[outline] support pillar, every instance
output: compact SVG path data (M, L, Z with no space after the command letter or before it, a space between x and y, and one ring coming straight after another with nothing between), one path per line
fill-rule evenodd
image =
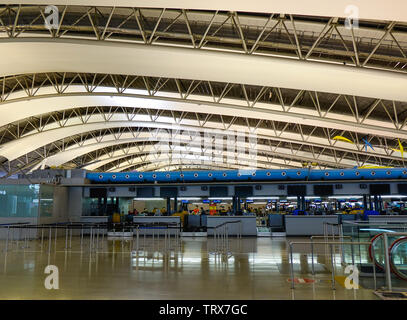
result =
M178 206L177 197L175 197L174 200L174 212L175 214L178 210Z
M367 204L368 205L367 199L367 195L363 195L363 206L364 210L368 210Z
M379 211L379 203L378 196L376 195L374 195L374 210Z
M236 195L237 210L238 211L242 210L241 209L241 205L240 200L241 200L239 196L238 198Z
M171 215L171 198L168 198L167 196L166 201L166 206L167 214L170 215Z

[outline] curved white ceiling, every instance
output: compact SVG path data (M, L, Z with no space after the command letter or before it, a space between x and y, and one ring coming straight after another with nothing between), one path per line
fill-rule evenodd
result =
M253 119L259 119L301 124L326 128L333 128L346 131L357 132L369 135L375 135L393 138L407 139L407 131L396 130L391 128L392 124L388 122L379 122L375 125L373 124L355 124L354 122L342 120L347 117L337 114L337 118L314 116L312 110L302 110L302 113L277 111L276 108L282 108L278 105L266 104L261 108L238 106L239 105L219 104L202 101L196 102L165 97L142 97L134 95L101 93L94 93L90 94L82 93L74 93L69 94L34 97L8 101L0 104L0 126L2 126L32 116L74 108L98 106L110 106L144 108L191 112L198 112L235 117L243 117Z
M113 153L115 154L111 156L107 155L98 158L94 161L93 161L88 165L83 167L83 169L94 170L102 166L118 160L124 159L123 161L122 163L126 163L127 159L126 158L130 156L134 156L141 153L140 148L136 147L132 147L120 152ZM300 160L309 161L314 161L312 158L312 154L308 152L298 152L298 154L293 155L290 149L281 147L280 147L269 157L273 157L273 154L280 155L292 156L294 157L292 161L300 165ZM322 156L321 160L324 164L334 166L334 160L335 161L333 157L326 157ZM257 145L257 151L260 152L270 153L270 149L266 146L262 145ZM354 161L346 160L341 164L345 167L352 167L355 165ZM143 152L149 152L154 150L151 145L148 145L143 148ZM273 161L274 164L284 165L284 160L276 158ZM223 154L228 157L233 158L236 153L226 151ZM236 144L241 148L245 148L242 150L248 150L249 146L246 142L245 144ZM258 161L268 162L268 160L265 156L257 156ZM185 154L187 151L185 147L181 147L177 150L182 150ZM198 150L198 146L190 149ZM113 171L116 169L113 168L108 171ZM246 159L240 158L243 160L248 160Z
M60 166L76 158L97 150L107 147L129 143L148 141L151 141L151 137L149 134L136 137L131 133L125 132L119 137L111 134L103 136L103 139L98 140L93 138L83 141L80 146L76 145L73 145L58 153L42 160L40 166ZM298 151L293 154L291 149L278 146L272 149L260 144L258 146L258 150L281 156L289 156L293 158L300 158L301 160L314 161L315 159L313 153L302 151ZM334 166L336 162L334 157L321 154L316 161ZM356 162L349 160L343 159L340 165L349 166L354 166ZM183 136L181 136L179 142L189 142L189 140L185 140ZM151 145L147 145L144 149L147 153L150 149ZM167 141L164 137L160 140ZM248 150L247 146L244 150Z
M32 73L55 72L70 72L116 74L123 74L214 81L286 88L335 93L390 100L407 101L407 77L401 73L324 63L297 60L293 59L195 49L96 41L88 40L42 39L1 39L0 44L0 51L2 55L0 62L0 76Z
M214 163L210 165L203 165L199 159L195 160L174 159L173 161L164 161L160 160L156 161L152 161L152 163L147 163L137 168L137 171L142 171L142 172L154 170L155 171L159 171L165 167L165 171L176 170L181 170L177 165L183 167L192 165L196 167L195 171L196 170L203 170L202 167L210 168L210 170L234 170L232 169L238 170L242 168L241 166L234 164L223 164L219 165ZM141 163L136 163L131 165L125 166L118 169L111 171L107 172L121 172L125 171L134 166ZM280 166L272 166L266 169L280 169ZM173 169L166 169L171 168Z
M239 135L244 136L248 134L248 127L234 124L227 129L223 127L222 123L211 121L206 122L205 128L199 127L199 122L195 119L182 119L179 124L175 124L173 118L167 117L161 117L153 122L149 121L149 115L137 115L130 121L124 113L114 113L108 121L105 121L102 114L96 114L89 116L86 123L81 123L81 119L77 117L68 119L63 127L60 127L55 123L46 126L39 132L33 131L18 139L11 141L0 146L0 155L11 161L37 149L58 140L92 131L123 127L139 127L155 129L198 131L209 129L212 134L218 134L238 136ZM358 149L357 145L336 141L334 145L330 146L326 138L311 136L305 141L299 133L276 131L272 129L262 128L257 128L255 132L258 139L266 139L291 142L330 148L340 151L344 151L362 154ZM384 149L375 146L375 152L371 155L389 158L389 156ZM153 137L151 133L146 132L145 134L141 133L142 137ZM391 158L396 159L401 159L400 156L393 154Z
M169 157L165 154L158 157L151 155L144 157L142 156L138 157L136 152L132 162L127 159L120 161L118 165L112 167L108 172L113 172L119 170L124 170L138 164L159 162L165 162L170 161L173 159L189 160L200 161L204 165L209 165L213 164L218 165L239 165L243 167L249 167L250 163L245 155L237 156L233 153L225 152L221 155L229 156L230 157L226 163L222 161L215 161L217 159L203 154L200 148L192 148L186 153L182 153L179 151L184 151L184 148L177 148L176 152ZM285 164L284 160L276 159L271 164L267 157L262 156L258 156L257 159L256 167L267 168L279 168L280 166ZM294 160L292 162L296 166L301 166L301 162Z
M111 0L52 0L53 5L103 6L132 7L167 8L178 8L204 10L220 10L271 13L279 13L309 15L336 17L347 17L346 8L351 5L357 6L359 10L359 15L361 19L375 19L384 20L407 21L407 2L404 0L394 0L390 1L376 0L336 0L332 1L322 0L286 0L282 1L260 0L251 1L243 0L179 0L115 0L113 4ZM2 4L35 4L48 5L51 3L47 0L4 0Z
M106 135L104 141L98 141L94 139L85 140L81 146L74 145L56 154L46 158L41 161L41 165L45 166L59 166L85 154L104 148L122 144L146 141L150 141L148 137L136 138L130 133L123 133L119 139L113 135ZM302 159L306 160L314 161L313 154L309 153L310 152L298 151L294 156L290 148L277 147L272 151L261 144L257 147L271 153L294 157L295 158L302 157ZM335 164L335 160L333 156L320 155L317 160L322 163L328 163ZM344 160L344 165L351 166L356 164L353 161ZM146 151L149 151L150 146L146 146Z

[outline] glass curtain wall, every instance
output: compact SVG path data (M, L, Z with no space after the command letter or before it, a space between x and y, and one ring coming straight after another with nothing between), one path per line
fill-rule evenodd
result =
M0 185L0 217L37 217L38 215L40 186L37 184L33 185Z
M29 184L31 185L19 185L0 185L0 217L22 217L35 218L39 216L49 217L52 216L53 206L54 187L49 185Z
M54 194L54 186L50 185L42 185L41 184L40 189L39 200L40 198L39 205L39 216L42 217L50 217L52 216L53 208L54 200L53 202Z

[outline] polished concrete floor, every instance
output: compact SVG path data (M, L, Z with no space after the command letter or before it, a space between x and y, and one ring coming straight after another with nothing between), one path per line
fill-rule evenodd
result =
M311 275L311 259L309 247L300 245L293 251L294 277L299 279L294 290L291 289L288 247L288 241L304 241L304 239L268 238L230 238L227 243L216 242L210 238L184 238L177 240L141 238L138 244L133 240L112 240L104 238L91 245L89 238L73 237L71 247L66 249L66 239L62 236L49 242L45 241L41 244L40 240L9 242L6 252L4 240L0 241L0 299L193 299L268 299L376 299L372 289L346 290L340 280L335 282L335 290L332 290L330 254L323 248L316 248L316 256L314 260L315 275ZM47 290L44 285L45 278L49 275L43 272L47 265L56 265L59 271L59 290ZM336 280L343 272L340 260L342 255L336 251L335 258Z

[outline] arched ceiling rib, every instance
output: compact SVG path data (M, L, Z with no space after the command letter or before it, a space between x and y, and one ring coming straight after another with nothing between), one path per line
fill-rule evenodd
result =
M322 147L329 150L342 151L350 155L366 157L367 153L362 150L363 144L350 145L342 142L334 142L330 140L335 134L346 134L342 129L350 128L349 137L354 139L354 131L364 134L379 134L384 141L378 141L380 146L375 146L375 152L367 157L367 162L377 163L378 159L400 160L400 156L389 149L388 145L398 147L392 141L386 142L386 135L390 133L390 138L403 137L403 128L406 122L402 116L403 108L394 102L372 101L364 110L356 109L359 116L359 124L352 119L353 115L350 111L346 114L332 113L332 106L341 99L341 95L333 96L327 100L323 94L313 96L318 102L314 110L293 105L294 102L304 104L304 97L298 98L304 91L291 93L293 103L287 106L267 103L257 99L261 93L267 93L269 89L259 88L251 95L254 102L233 96L223 95L222 91L233 92L231 85L222 85L218 88L219 96L205 96L193 94L187 87L194 87L194 83L190 82L185 85L179 79L177 83L186 87L183 92L174 93L159 90L148 95L148 90L122 89L118 87L104 87L92 86L92 90L86 90L87 83L81 86L73 85L66 86L55 82L54 87L32 86L30 80L17 78L13 87L18 87L25 82L27 86L26 91L11 90L0 105L5 109L9 107L9 112L4 112L4 117L12 116L16 119L42 112L51 112L51 114L22 120L15 125L7 127L6 131L11 132L10 139L15 141L3 146L3 156L12 157L14 150L19 151L13 156L19 156L22 150L27 151L58 138L62 138L69 134L87 132L86 126L99 122L96 128L105 128L136 125L131 122L137 119L151 121L156 126L163 122L170 124L236 130L257 128L259 134L266 134L265 138L294 143L300 141L300 147L306 145ZM386 106L393 109L396 121L382 122L369 118L382 108L389 114ZM320 138L314 137L313 131L306 130L306 126L314 126L319 127L329 127L327 132ZM101 105L101 97L109 99L105 108L97 107L81 108L82 100L74 99L91 99L88 105ZM276 120L290 123L298 123L297 133L287 131L285 127L278 126ZM354 103L355 99L350 97L340 109L342 113L349 107L348 102ZM159 87L161 83L169 83L171 79L159 79L153 87ZM133 104L125 101L137 101L141 108L131 108L125 107ZM28 87L36 89L35 95L27 95ZM320 126L311 121L306 121L304 119L320 119ZM284 90L280 89L272 92L279 93L286 100ZM36 136L41 138L41 142L36 141L35 136L30 136L35 132L41 132ZM210 114L197 114L198 107ZM339 164L344 157L335 155L335 158ZM112 108L113 101L124 108ZM212 116L217 114L221 118L214 122ZM57 104L61 112L49 107ZM89 82L97 83L94 77L88 77ZM105 112L98 115L93 113L99 109ZM143 118L139 119L140 109L144 111ZM146 109L150 105L157 108L157 110ZM355 163L366 163L366 160L359 160ZM120 125L115 125L113 121L121 121ZM49 131L60 127L62 131ZM55 88L65 88L56 92ZM57 101L65 101L66 106ZM267 114L284 116L273 117ZM228 113L222 110L234 110ZM238 123L241 118L244 124ZM239 110L247 110L243 114ZM78 129L82 123L84 128ZM128 100L118 103L121 99ZM75 117L67 116L74 113ZM77 109L71 109L73 104ZM242 107L246 104L252 107ZM209 88L216 88L215 84ZM355 102L355 109L359 106ZM329 108L323 104L330 104ZM285 119L289 113L289 120ZM251 118L255 122L248 122ZM54 103L47 104L50 100ZM290 120L298 116L296 120ZM275 100L280 101L280 97Z
M251 12L280 12L305 15L347 17L346 7L351 6L356 6L359 10L359 14L362 19L371 19L386 20L407 21L407 5L405 1L401 0L392 0L391 5L381 0L336 0L327 4L326 0L310 0L306 1L290 0L279 1L259 0L249 2L242 0L209 0L205 1L193 0L156 0L153 2L149 0L119 0L114 2L115 7L131 7L136 6L140 7L167 8L177 8L201 10L221 10ZM108 0L53 0L54 5L106 6L110 7L113 3ZM40 5L49 5L49 0L14 0L16 1L4 0L3 4L24 4L28 5L34 3Z
M236 101L224 99L224 103L209 102L207 97L203 100L195 100L193 94L187 99L175 98L168 94L167 97L125 93L117 94L108 89L108 92L82 92L35 96L7 101L0 104L4 115L0 120L0 125L5 125L31 116L69 109L73 107L102 106L114 106L119 107L134 106L140 108L158 109L178 111L193 112L201 109L208 113L229 116L238 116L254 119L275 120L292 123L313 125L319 127L330 128L388 137L407 139L407 131L394 129L394 123L364 119L360 116L357 122L352 120L352 116L331 113L323 115L321 111L315 111L287 106L285 110L281 105L259 103L254 106L244 106L244 101L236 105ZM376 107L378 103L374 103L369 109ZM350 105L350 109L358 107Z
M245 155L235 156L235 154L226 151L221 155L203 154L201 148L190 148L187 153L185 149L180 147L173 150L173 153L169 158L165 153L158 156L148 154L140 157L138 154L131 155L126 159L119 159L108 171L112 172L125 170L131 166L139 165L143 165L146 163L160 163L168 161L172 161L178 159L181 161L195 161L195 164L199 162L204 165L216 164L219 165L232 165L238 168L248 167L268 169L267 168L274 169L283 167L288 162L281 159L270 164L269 157L262 156L258 156L250 162ZM289 165L294 168L302 166L300 161L299 163L297 158L289 162ZM228 162L224 161L223 156L229 156L230 158Z
M266 14L230 11L205 11L155 8L134 8L66 6L59 7L61 17L58 28L50 31L45 27L45 6L9 6L0 11L0 17L3 27L3 36L13 39L19 38L93 39L98 41L136 43L150 45L160 45L229 52L239 52L248 55L261 55L293 58L303 60L327 62L365 67L404 71L407 61L405 52L407 37L405 23L394 21L381 21L359 20L357 28L350 29L345 26L345 19L334 17L317 17L279 13L270 13Z
M339 141L332 145L327 146L329 139L309 135L305 141L300 133L295 133L286 131L269 129L262 127L258 127L252 132L247 125L229 124L227 130L222 122L211 121L207 121L204 127L200 126L199 121L195 119L185 117L177 123L173 118L161 116L154 121L151 120L148 114L139 114L129 121L128 114L115 112L114 114L97 114L89 115L84 124L81 117L71 118L64 121L62 127L55 123L42 127L41 131L32 131L18 139L11 141L0 146L0 155L11 161L28 153L52 143L72 136L98 130L103 130L111 128L139 127L170 131L181 130L189 132L198 131L205 132L205 130L213 134L229 135L234 137L238 136L247 137L250 132L256 135L256 139L264 139L278 141L284 141L292 143L299 143L312 146L331 149L339 152L344 151L349 153L366 154L362 149L363 145L351 144ZM401 156L395 155L389 155L383 147L376 147L374 155L388 159L401 160ZM146 132L145 138L152 137L152 133Z
M237 170L241 169L241 167L229 164L217 165L218 164L204 165L198 161L192 161L194 160L186 161L180 161L178 158L173 161L169 161L148 163L134 165L130 166L125 169L122 168L121 171L131 171L135 170L144 172L145 171L174 171L197 170Z
M251 56L234 53L219 52L160 46L150 46L135 44L101 42L82 40L40 39L16 39L14 40L0 40L0 49L4 58L0 61L0 76L30 73L52 72L56 70L63 72L83 72L112 74L116 73L182 79L192 79L206 81L216 81L228 83L232 78L235 83L252 85L277 87L344 94L356 96L403 101L407 101L407 77L402 73L338 65L273 57Z
M58 29L49 32L45 26L45 6L9 6L0 11L0 16L5 30L4 35L10 38L36 38L91 39L102 41L115 41L153 45L179 46L200 49L240 52L250 55L285 56L302 60L321 61L394 70L403 70L407 61L404 51L407 36L405 26L402 22L359 20L358 27L351 30L345 27L345 18L315 17L277 13L265 14L229 11L199 11L195 10L136 8L60 6L61 17Z
M286 161L281 160L271 163L269 158L265 157L260 157L255 164L248 163L246 158L239 157L232 159L227 162L220 161L218 162L212 157L205 156L200 153L192 154L188 155L174 155L169 158L165 157L158 158L138 156L125 160L110 168L107 172L117 172L129 170L130 168L141 167L145 167L149 165L156 166L161 166L164 164L173 165L174 163L183 164L183 163L188 164L192 163L198 165L198 164L205 165L212 165L220 167L228 167L231 169L240 169L244 168L259 169L270 169L293 168L300 168L301 163L294 161L296 160Z
M133 143L137 141L154 141L149 134L143 136L142 132L136 134L132 133L122 133L119 137L114 135L106 135L98 139L91 139L84 141L82 141L80 146L75 145L47 158L42 161L42 165L53 166L60 166L76 158L97 150L111 146L118 145L122 145L126 143ZM274 154L281 157L294 158L298 161L305 160L314 161L315 159L312 153L301 151L299 150L295 152L288 148L280 147L274 148L266 146L258 145L258 152L266 152L270 154ZM339 164L335 162L335 159L331 156L319 155L318 161L332 167L352 166L351 162L347 162L346 160ZM146 152L150 152L152 148L144 146L142 150ZM190 140L181 139L175 141L188 142ZM166 138L160 138L160 141L167 142ZM205 152L205 147L202 145L203 152ZM246 153L249 147L250 146L246 146Z
M200 132L204 129L242 132L246 130L258 133L260 152L258 158L265 167L301 167L303 161L315 161L319 166L340 167L368 164L404 164L403 157L390 149L398 147L397 139L407 139L406 114L407 24L398 19L371 20L376 18L364 11L359 29L347 30L339 13L321 17L291 11L289 1L281 4L285 12L261 14L259 3L249 4L257 13L241 12L239 2L226 4L225 11L216 11L216 6L200 12L194 3L174 10L159 2L155 9L145 8L142 2L128 3L129 8L102 6L104 0L98 0L88 6L59 6L62 16L58 30L47 31L44 26L44 6L0 6L0 49L4 58L0 63L0 155L8 159L0 164L7 172L47 165L62 165L72 162L76 165L102 170L118 170L199 167L196 158L177 164L171 152L162 159L151 159L140 150L149 150L154 142L152 128L157 127ZM343 135L354 141L354 145L331 140L334 135ZM297 10L311 10L318 0L311 0L312 4L296 5ZM363 150L365 138L374 145L375 150ZM359 9L367 4L358 0ZM209 156L201 152L201 159Z

